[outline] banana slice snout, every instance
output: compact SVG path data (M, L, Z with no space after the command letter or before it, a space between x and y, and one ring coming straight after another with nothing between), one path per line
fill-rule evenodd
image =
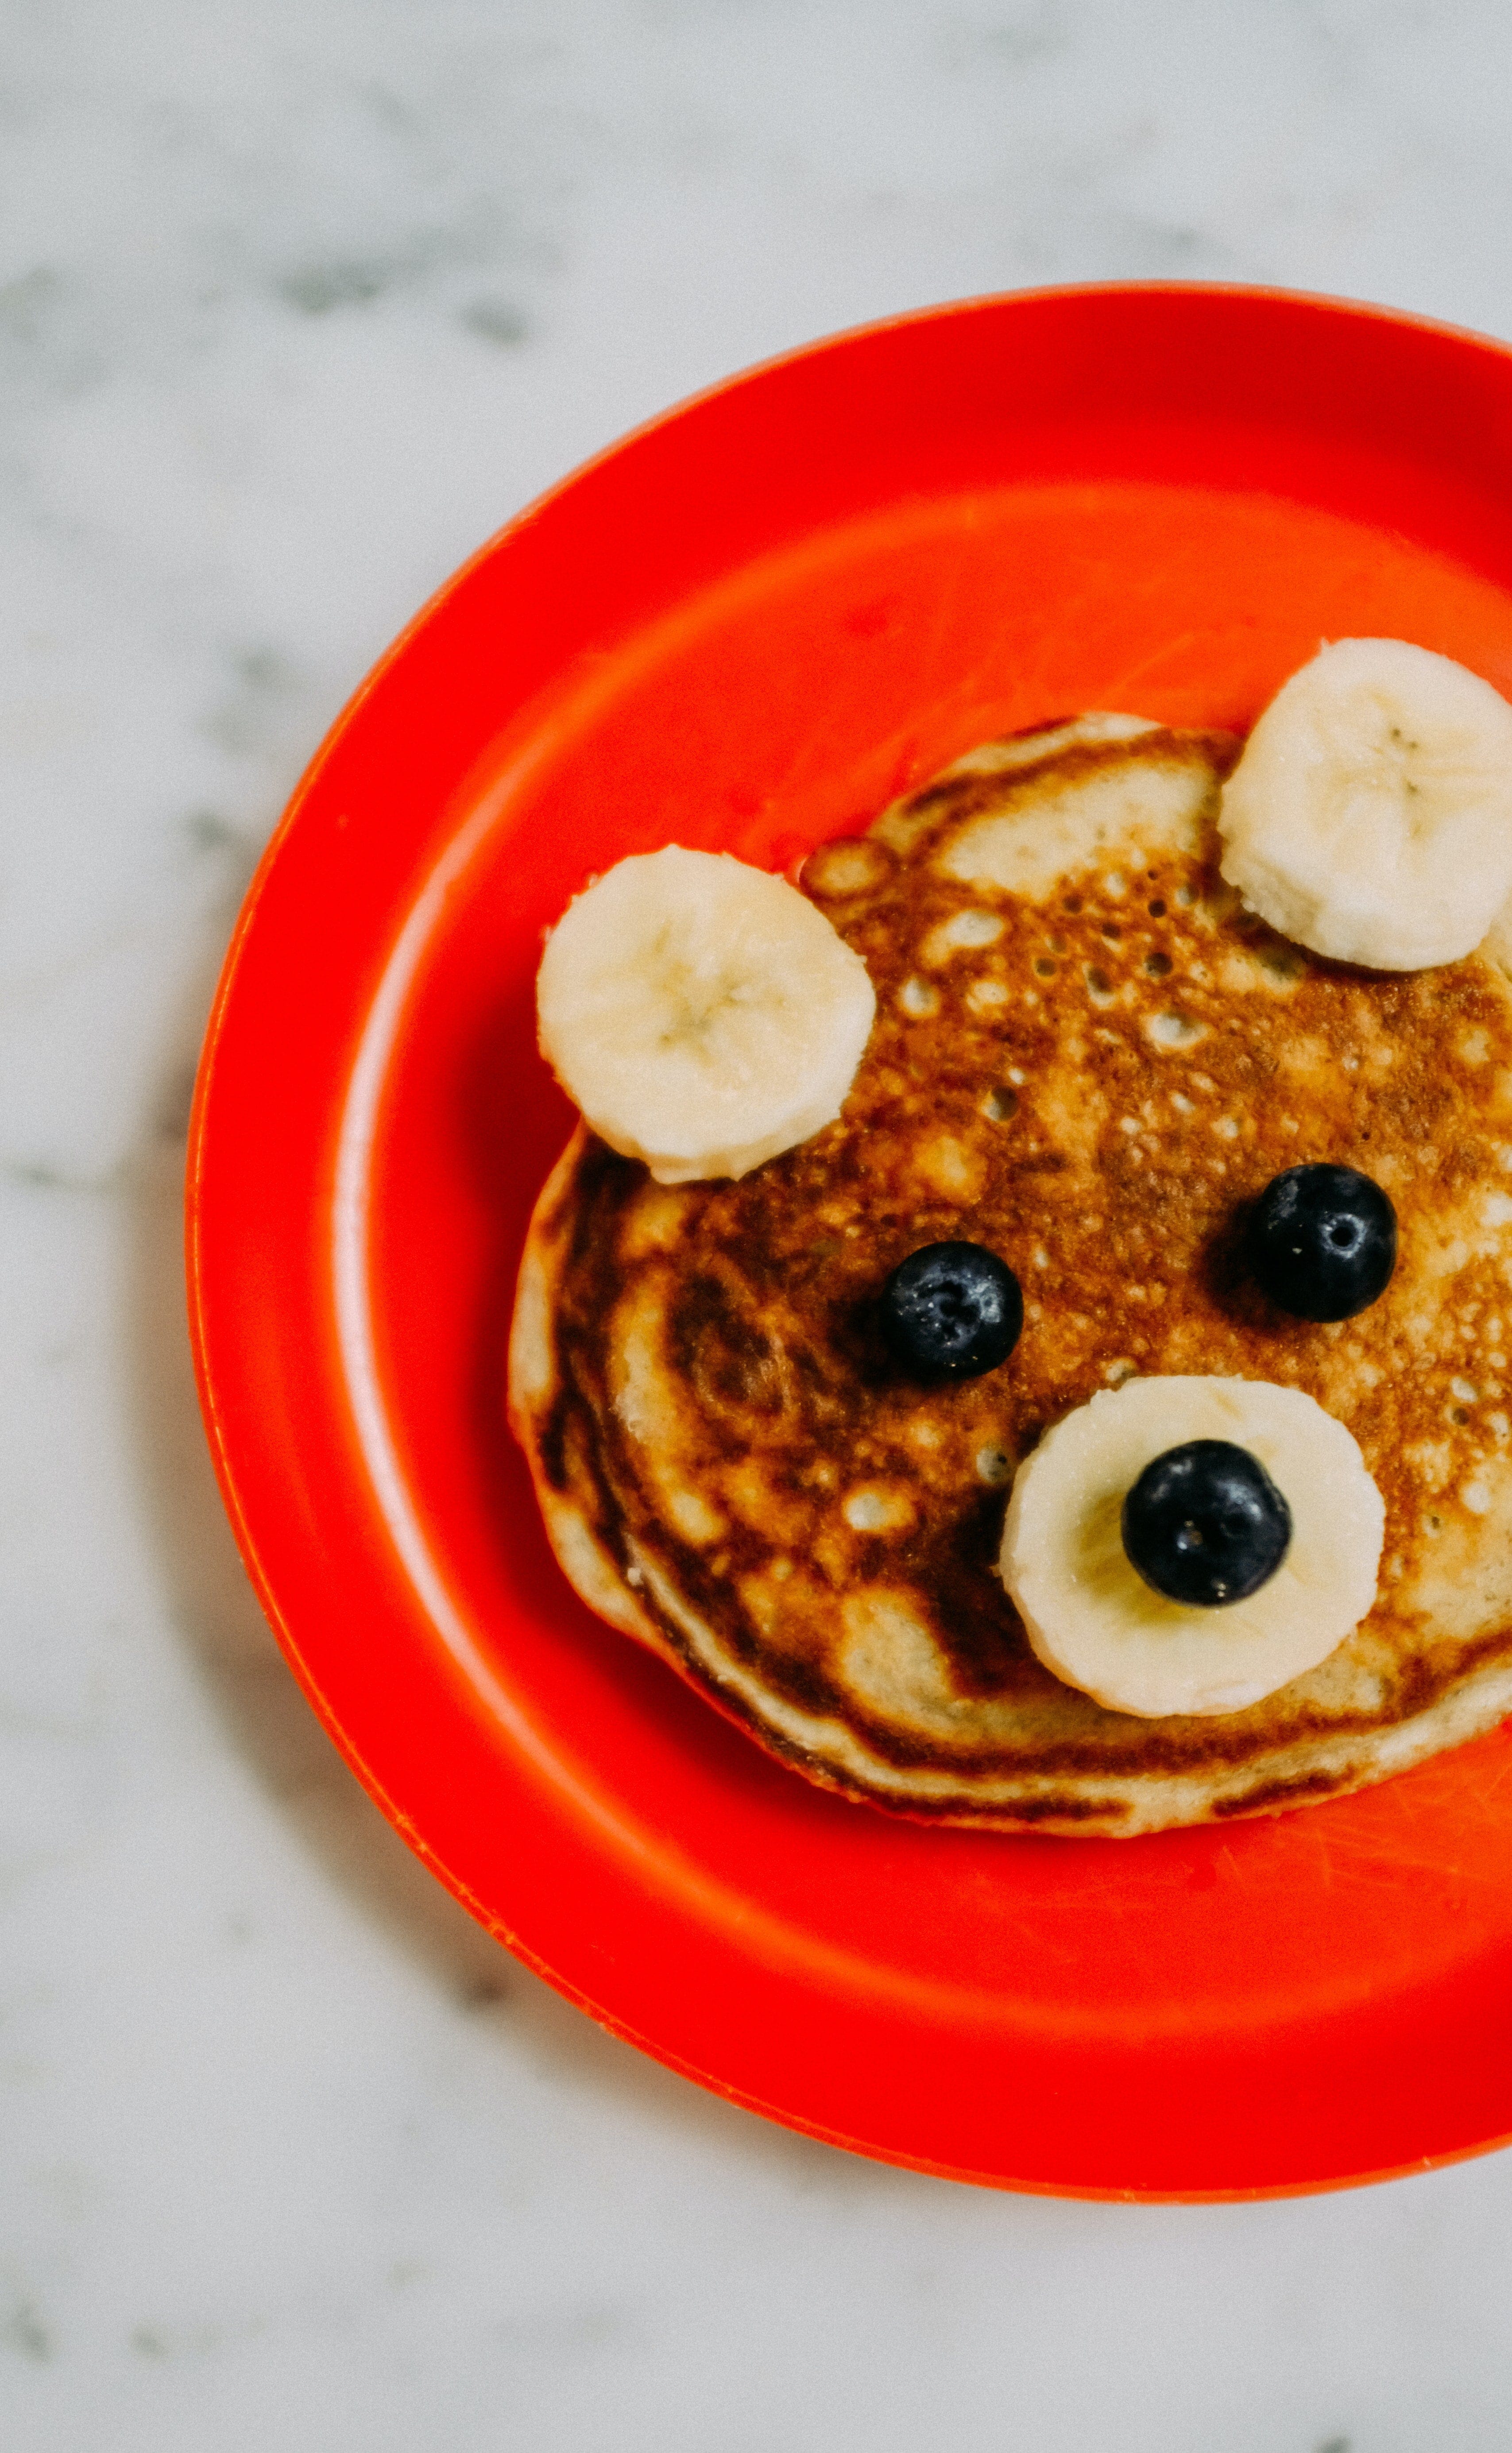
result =
M785 880L721 855L671 847L621 861L574 900L547 941L537 980L541 1049L593 1130L616 1151L644 1160L661 1184L741 1175L810 1137L838 1115L871 1031L876 997L865 966L813 904Z
M1365 1616L1374 1603L1384 1524L1383 1498L1349 1430L1303 1391L1264 1382L1192 1375L1142 1378L1094 1396L1049 1431L1018 1470L1005 1526L999 1569L1038 1657L1056 1676L1113 1710L1147 1717L1221 1714L1242 1710L1320 1665ZM1125 1555L1122 1530L1124 1499L1153 1458L1193 1440L1219 1440L1242 1447L1258 1461L1283 1496L1291 1515L1291 1540L1278 1568L1254 1593L1218 1609L1170 1601L1144 1582Z
M1223 875L1275 929L1324 956L1376 968L1404 971L1458 960L1479 945L1512 890L1512 708L1493 687L1459 663L1398 639L1347 639L1326 647L1289 679L1260 718L1224 791L1220 821Z

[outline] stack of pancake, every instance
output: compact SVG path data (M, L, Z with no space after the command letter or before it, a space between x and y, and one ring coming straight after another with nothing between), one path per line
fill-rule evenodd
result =
M774 1753L823 1785L919 1818L1107 1836L1279 1809L1354 1788L1487 1727L1512 1707L1512 991L1493 948L1418 973L1374 973L1325 961L1272 935L1218 879L1214 819L1236 740L1095 716L984 748L805 868L801 883L870 970L878 1018L839 1120L740 1180L662 1186L580 1127L540 1199L523 1268L511 1353L511 1406L558 1559L593 1609L653 1648ZM1376 1607L1324 1665L1246 1710L1215 1718L1134 1719L1063 1685L1035 1659L995 1568L1008 1486L1044 1428L1132 1374L1234 1374L1303 1388L1352 1431L1386 1502L1386 1535ZM1240 1243L1246 1206L1280 1170L1314 1159L1358 1167L1386 1189L1399 1214L1400 1260L1385 1296L1354 1320L1318 1326L1277 1312L1245 1278ZM1006 1366L959 1385L910 1381L889 1357L876 1316L886 1275L918 1246L952 1238L983 1244L1011 1263L1025 1293L1025 1328Z

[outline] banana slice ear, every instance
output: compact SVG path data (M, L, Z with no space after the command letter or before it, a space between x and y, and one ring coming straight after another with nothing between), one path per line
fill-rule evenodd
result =
M1374 1603L1384 1524L1383 1501L1348 1429L1303 1391L1264 1382L1194 1375L1142 1378L1097 1395L1055 1426L1019 1469L1007 1512L999 1567L1038 1657L1054 1674L1111 1709L1145 1717L1223 1714L1249 1706L1321 1664L1356 1626ZM1292 1537L1280 1567L1248 1598L1219 1608L1184 1605L1150 1588L1125 1556L1122 1528L1124 1499L1152 1460L1193 1440L1229 1442L1255 1457L1286 1500Z
M1326 956L1376 968L1407 970L1458 960L1479 945L1512 890L1512 708L1487 682L1447 658L1397 639L1351 639L1328 647L1289 679L1258 722L1222 796L1223 875L1279 932Z
M575 899L548 940L537 980L541 1049L594 1131L614 1149L644 1161L663 1184L740 1175L809 1138L838 1115L871 1031L876 999L865 964L811 902L784 880L720 854L673 848L623 860Z

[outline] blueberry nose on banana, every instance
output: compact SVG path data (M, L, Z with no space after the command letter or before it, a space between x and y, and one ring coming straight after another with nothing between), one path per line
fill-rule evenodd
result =
M547 941L537 982L541 1049L594 1131L619 1153L643 1160L662 1184L739 1176L810 1137L838 1115L871 1031L876 1001L866 967L815 906L785 880L721 855L672 847L620 861L574 900Z
M1221 1714L1243 1709L1320 1665L1365 1616L1374 1602L1385 1516L1382 1497L1349 1431L1303 1391L1261 1381L1185 1375L1139 1379L1095 1396L1049 1431L1018 1470L1005 1526L999 1568L1038 1658L1057 1676L1109 1708L1144 1717Z
M1166 1450L1145 1466L1123 1503L1121 1528L1125 1555L1146 1584L1170 1600L1205 1608L1230 1605L1257 1592L1280 1567L1292 1539L1292 1517L1287 1502L1258 1459L1230 1441L1197 1439Z

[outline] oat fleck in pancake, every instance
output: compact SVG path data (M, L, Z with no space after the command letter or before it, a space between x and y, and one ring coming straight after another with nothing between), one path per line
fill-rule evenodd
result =
M1484 1729L1512 1708L1512 985L1489 950L1414 975L1365 973L1303 954L1248 917L1216 877L1217 789L1239 749L1234 739L1093 717L980 749L879 820L868 837L821 848L803 884L869 967L879 1005L872 1037L839 1121L740 1181L663 1187L580 1128L543 1193L527 1246L511 1353L511 1407L559 1559L578 1591L798 1770L848 1795L935 1821L1110 1836L1277 1809L1347 1791ZM1007 1484L1044 1426L1134 1372L1235 1374L1302 1387L1354 1432L1387 1506L1380 1595L1367 1622L1318 1669L1236 1715L1142 1720L1104 1709L1040 1666L994 1570ZM1317 1326L1272 1310L1241 1272L1237 1227L1244 1207L1279 1170L1314 1158L1357 1167L1386 1188L1400 1216L1400 1262L1384 1297L1355 1320ZM873 1312L885 1277L912 1249L956 1237L1000 1251L1024 1282L1026 1326L1006 1366L945 1388L910 1384L886 1358Z

